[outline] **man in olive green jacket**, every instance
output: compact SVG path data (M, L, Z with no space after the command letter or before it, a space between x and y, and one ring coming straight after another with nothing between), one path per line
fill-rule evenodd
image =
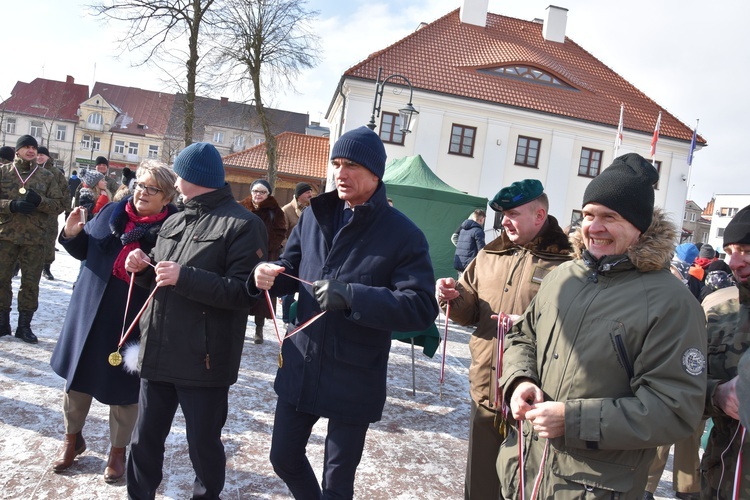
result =
M524 448L523 474L525 491L530 493L540 472L539 498L640 499L643 495L649 468L657 446L678 441L692 433L700 422L706 386L705 352L706 334L701 308L685 286L673 277L667 268L677 231L660 210L655 210L653 185L659 177L653 166L636 153L620 157L589 184L583 196L583 223L572 241L577 258L557 267L543 282L534 300L507 337L501 382L513 417L521 425ZM497 463L504 498L517 498L520 490L519 432L512 431L502 446Z
M13 163L0 166L0 336L11 335L10 312L12 301L12 289L11 282L16 261L21 265L21 283L18 294L18 325L15 336L28 343L38 343L29 325L38 306L39 282L44 262L44 248L47 237L47 222L50 217L56 217L63 209L65 195L52 173L36 165L37 141L30 134L19 137L16 146L16 157Z
M37 151L37 164L54 175L57 182L65 195L63 206L60 212L69 211L71 203L68 194L68 182L62 170L54 165L54 161L50 156L49 150L45 147L39 147ZM55 280L51 272L51 265L55 258L55 244L58 234L58 217L59 213L55 214L50 213L48 219L47 237L48 237L45 247L44 267L42 273L43 277L48 280Z
M708 389L706 395L705 415L712 418L713 425L701 463L701 498L732 498L735 485L735 474L738 458L742 457L742 464L739 488L739 498L750 498L750 437L746 436L743 444L739 405L743 402L737 396L738 368L739 360L750 348L750 234L750 205L739 211L725 229L723 243L730 267L737 282L737 286L723 289L709 295L704 302L714 299L714 305L706 304L706 311L708 335Z
M539 180L527 179L501 189L491 202L492 209L503 212L503 234L485 246L468 265L458 282L451 278L440 278L436 284L440 304L444 311L451 300L451 320L465 326L477 326L469 342L471 357L469 373L470 391L472 406L469 425L469 444L465 483L465 499L498 499L500 486L495 469L495 461L503 438L499 403L496 399L497 323L491 316L501 312L511 315L521 315L538 291L543 278L558 265L568 260L571 249L567 236L553 217L548 215L548 199Z

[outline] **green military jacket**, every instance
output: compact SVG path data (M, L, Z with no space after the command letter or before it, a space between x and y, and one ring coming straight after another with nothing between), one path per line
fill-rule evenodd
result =
M518 377L533 380L544 392L546 401L564 402L564 435L549 440L549 451L542 468L542 456L546 440L537 435L528 421L523 427L526 491L530 493L538 470L543 469L539 498L641 500L656 446L673 443L690 435L700 423L706 387L706 334L703 312L687 288L667 270L676 230L661 211L656 209L651 226L624 255L606 256L598 261L583 250L580 229L572 242L578 258L560 265L545 278L536 297L506 339L502 382L507 399ZM519 487L518 432L511 432L501 448L497 465L504 498L518 498Z
M36 162L26 162L16 156L15 162L0 166L0 240L10 241L17 245L43 245L47 239L48 221L49 217L55 217L64 210L65 194L52 173L41 167L37 168ZM11 201L24 199L25 194L18 191L23 187L27 190L33 189L41 198L41 202L37 209L30 214L13 213L10 209Z
M68 183L64 173L59 168L55 167L52 158L43 165L44 169L53 174L57 183L64 194L64 198L62 208L58 214L64 211L69 212L71 209L71 199L68 187ZM50 217L50 225L56 228L57 222L57 217Z
M739 422L725 414L712 400L718 385L731 380L738 374L737 367L740 359L750 346L750 285L744 283L735 288L721 289L708 296L704 302L712 298L721 298L720 294L724 295L725 300L715 305L706 308L708 339L708 385L706 399L705 416L712 418L713 425L701 463L702 478L701 493L703 498L732 498L737 458L741 454L743 463L739 494L739 498L750 498L750 437L746 436L744 446L740 446L741 434L738 430Z

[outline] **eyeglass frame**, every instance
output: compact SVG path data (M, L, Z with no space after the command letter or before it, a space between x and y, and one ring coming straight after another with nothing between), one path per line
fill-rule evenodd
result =
M255 189L251 190L252 195L253 194L262 195L269 195L270 193L270 192L266 190L262 191L256 190L258 189Z
M146 192L150 196L155 196L160 193L164 193L162 189L154 186L148 186L143 183L135 183L134 189L142 192Z

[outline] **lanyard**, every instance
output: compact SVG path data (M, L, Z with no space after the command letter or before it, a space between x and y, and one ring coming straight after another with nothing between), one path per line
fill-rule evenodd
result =
M451 302L447 300L445 316L446 315L444 328L443 349L441 364L440 376L439 383L439 390L440 398L442 401L442 392L444 380L444 376L446 359L446 355L448 335L448 323L450 312Z
M273 305L273 301L268 290L265 290L265 297L270 312L276 335L279 344L278 365L279 369L283 367L283 362L282 349L284 340L294 335L321 317L327 311L323 311L314 316L284 336L282 337L279 331L276 321L275 311ZM286 273L279 273L301 282L312 286L313 283L299 278Z

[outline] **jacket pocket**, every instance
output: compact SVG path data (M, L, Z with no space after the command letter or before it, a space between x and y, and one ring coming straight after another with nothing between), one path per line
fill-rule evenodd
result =
M364 344L353 342L348 339L344 340L337 336L334 340L334 357L338 361L366 369L377 370L384 369L387 364L389 351L377 346Z
M618 328L616 331L611 333L613 341L613 346L619 362L624 369L627 375L629 380L632 380L634 376L634 369L629 357L625 343L621 332L622 328Z
M615 461L616 457L612 456L612 460L602 460L601 454L607 455L600 450L595 451L601 456L594 458L587 456L579 456L551 449L549 458L551 459L550 469L554 475L567 481L579 484L591 495L583 498L611 498L612 492L628 492L632 489L635 471L635 466L621 461ZM638 452L632 451L613 452L631 460L626 461L637 461ZM595 495L596 490L605 490L607 493L600 491L603 495Z

